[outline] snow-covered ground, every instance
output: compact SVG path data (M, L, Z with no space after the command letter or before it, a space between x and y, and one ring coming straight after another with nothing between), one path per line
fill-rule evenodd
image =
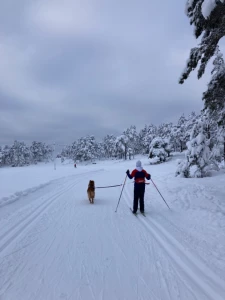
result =
M0 300L63 300L110 299L193 300L225 300L225 175L224 171L209 178L199 179L174 178L177 155L171 161L158 165L150 165L146 158L142 158L144 168L151 174L152 178L171 208L169 210L152 184L146 186L145 201L146 217L139 215L135 217L128 208L132 206L133 182L128 180L116 214L115 210L122 187L96 189L96 198L94 206L88 203L86 192L89 179L95 180L96 186L104 186L122 184L128 168L132 170L135 165L135 160L125 162L111 161L98 162L94 165L80 166L76 169L70 164L60 165L54 170L53 164L40 165L21 168L4 168L0 170Z

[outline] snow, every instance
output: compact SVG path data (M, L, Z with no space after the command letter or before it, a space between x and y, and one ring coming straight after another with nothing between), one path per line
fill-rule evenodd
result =
M187 0L185 8L185 13L187 14L188 13L188 9L191 7L192 7L194 0Z
M136 156L135 160L123 161L96 161L95 165L79 165L74 169L73 164L57 165L55 171L52 163L20 168L0 168L1 175L0 197L11 197L17 190L22 194L12 202L8 202L0 208L0 299L7 300L36 300L51 299L55 300L88 299L125 299L134 300L138 299L165 300L225 300L225 217L225 192L224 188L225 176L223 169L212 177L198 179L194 178L187 179L174 177L177 159L183 159L183 154L176 153L169 162L150 166L147 157ZM127 169L134 170L137 159L141 159L143 167L150 173L154 182L172 209L169 210L152 184L146 186L145 201L146 216L133 216L129 209L132 205L133 189L133 182L127 179L117 214L115 210L122 187L96 189L95 205L89 204L86 193L89 179L95 180L96 186L103 186L123 184ZM22 193L26 190L26 196Z
M54 180L82 172L89 172L92 166L87 167L85 166L79 167L75 170L73 162L68 164L68 161L65 161L62 165L60 159L56 159L56 171L54 168L54 163L31 165L26 167L10 168L12 167L0 168L0 174L1 178L0 183L0 208L5 205L13 202L17 200L22 196L29 195L27 194L32 193L45 186L51 184Z
M215 7L216 5L216 0L204 0L204 2L202 4L202 13L205 19L207 19L208 18Z

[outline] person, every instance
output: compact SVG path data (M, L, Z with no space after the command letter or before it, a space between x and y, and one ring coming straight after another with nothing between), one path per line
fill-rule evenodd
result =
M132 213L136 214L138 207L138 201L140 201L140 212L143 213L144 213L144 203L145 183L145 177L148 181L149 180L151 179L151 175L146 172L142 167L141 161L139 159L136 163L136 169L133 170L131 174L129 170L126 171L127 176L131 179L134 178L135 181L134 186L134 190L133 209Z
M76 162L74 165L75 169L76 167Z

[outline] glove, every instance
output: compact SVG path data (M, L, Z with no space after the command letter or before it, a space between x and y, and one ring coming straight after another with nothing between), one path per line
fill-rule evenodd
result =
M126 172L127 176L130 172L128 169Z

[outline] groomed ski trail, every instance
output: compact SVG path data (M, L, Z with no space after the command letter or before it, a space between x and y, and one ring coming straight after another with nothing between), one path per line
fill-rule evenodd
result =
M84 174L80 174L57 180L50 185L23 199L26 205L14 211L14 203L7 208L7 214L0 219L0 300L41 300L45 299L56 300L86 299L113 300L117 299L138 300L202 300L224 300L225 290L220 279L193 253L186 249L185 241L179 240L168 231L164 224L160 224L152 217L150 208L146 204L147 212L146 217L140 216L134 218L129 210L132 203L132 185L126 184L117 214L115 208L120 194L121 188L96 190L95 204L91 205L87 199L86 190L89 179L94 179L96 183L107 186L111 183L111 176L118 178L118 169L107 171L98 170ZM122 176L117 183L123 182Z
M154 218L154 214L148 213L148 218L138 218L139 221L143 226L151 235L158 243L161 248L167 253L174 265L178 266L177 270L179 273L179 277L186 282L187 285L196 287L192 289L195 290L195 294L200 295L195 299L215 299L222 300L224 299L225 291L224 281L222 280L203 263L201 259L194 254L192 254L190 250L188 250L186 246L181 244L176 238L172 236L170 232L158 222ZM129 207L133 195L130 190L127 186L125 189L125 201ZM153 196L157 197L163 208L163 210L167 209L162 201L159 196L156 194ZM152 207L146 203L145 206L151 212ZM168 215L170 212L168 209ZM148 191L145 193L148 194Z

